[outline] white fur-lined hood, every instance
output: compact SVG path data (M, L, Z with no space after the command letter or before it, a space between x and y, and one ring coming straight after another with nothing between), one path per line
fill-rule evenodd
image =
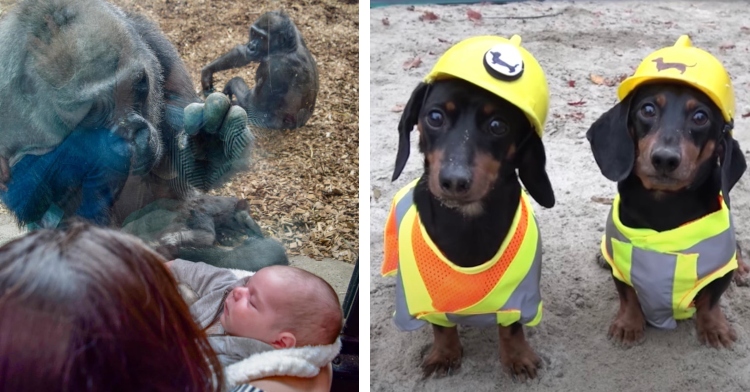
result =
M267 351L255 354L245 359L225 367L226 382L230 387L239 384L271 376L291 376L309 378L317 376L321 368L329 363L339 354L341 347L340 337L334 344L318 346L311 346L297 347Z

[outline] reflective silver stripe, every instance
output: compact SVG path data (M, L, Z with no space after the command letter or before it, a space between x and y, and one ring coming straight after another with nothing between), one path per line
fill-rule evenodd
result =
M450 313L446 313L446 318L451 322L456 324L480 327L494 326L498 324L497 318L496 314L491 313L475 315L462 315Z
M393 317L394 324L402 331L413 331L427 324L425 321L419 320L412 316L408 309L406 301L403 283L399 266L396 276L396 308ZM413 203L413 193L414 189L413 187L395 204L395 214L397 233L397 237L401 230L400 226L404 217Z
M405 296L403 284L399 268L397 271L396 280L396 308L393 317L394 324L402 331L413 331L427 324L425 321L417 319L411 315L408 309Z
M400 231L400 225L404 217L412 205L413 203L413 196L414 188L412 187L397 203L395 207L395 215L396 221L397 231Z
M530 322L536 318L539 306L542 300L540 291L542 252L542 238L537 225L538 236L534 259L526 275L501 310L516 309L521 309L521 317L520 322L524 324ZM529 210L529 219L536 225L533 216Z
M701 279L727 263L734 255L736 251L736 235L732 217L730 213L729 220L729 226L727 230L715 236L703 240L694 246L684 251L687 253L699 253L697 269L698 279Z
M644 249L632 246L630 280L635 289L644 314L648 323L659 328L672 329L676 327L672 302L677 261L677 256ZM702 279L724 266L731 260L735 252L736 240L733 222L731 215L728 229L716 235L703 240L688 249L678 250L673 252L698 254L697 269L697 280ZM610 257L614 260L614 254L612 244L612 237L621 242L631 244L631 241L618 230L613 221L614 206L608 216L606 230L605 245Z
M672 329L676 327L676 322L673 316L672 297L674 278L677 260L676 256L641 249L633 246L631 260L631 281L635 289L642 309L648 323L658 328Z

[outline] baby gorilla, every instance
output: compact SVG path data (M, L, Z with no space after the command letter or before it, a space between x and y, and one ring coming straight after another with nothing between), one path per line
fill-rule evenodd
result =
M299 31L287 14L282 11L272 11L262 15L249 29L249 41L245 44L240 44L219 58L204 67L201 72L201 82L204 93L213 92L213 73L247 65L252 62L260 62L255 77L255 87L250 90L242 78L236 77L230 80L222 91L230 97L235 96L237 101L247 112L250 125L261 129L294 129L305 125L313 113L319 86L317 66Z
M330 391L329 363L339 352L338 337L341 331L343 316L336 292L325 280L309 272L290 266L272 266L261 269L249 277L238 279L231 271L178 259L167 263L177 281L197 323L207 331L212 346L226 370L227 381L230 385L277 375L275 365L285 364L287 376L292 368L297 383L306 383L301 390L316 391ZM277 379L253 381L254 386L268 390L275 390ZM276 349L275 354L266 351ZM305 373L299 370L308 367ZM298 366L303 361L306 366Z
M272 265L289 265L285 250L282 244L271 238L264 237L260 228L250 215L249 205L246 200L229 197L206 195L201 195L182 201L167 199L160 199L133 213L123 223L122 231L137 236L167 259L181 258L187 260L204 262L217 267L240 269L254 271Z

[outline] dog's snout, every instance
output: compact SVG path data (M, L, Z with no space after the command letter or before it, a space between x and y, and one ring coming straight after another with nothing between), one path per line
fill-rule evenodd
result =
M449 166L441 170L439 179L441 188L447 193L458 194L462 194L468 192L471 186L472 178L472 172L467 168L456 166Z
M655 169L661 173L670 173L677 169L681 161L681 157L679 152L669 148L657 148L652 152L651 157L652 164Z

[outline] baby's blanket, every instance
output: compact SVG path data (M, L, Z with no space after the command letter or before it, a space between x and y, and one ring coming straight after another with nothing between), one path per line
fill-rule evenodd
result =
M326 366L337 356L341 348L341 342L338 338L335 343L330 345L297 347L285 349L271 350L255 354L243 360L230 365L225 368L226 382L230 387L238 384L271 376L290 376L308 378L317 376L321 367Z

